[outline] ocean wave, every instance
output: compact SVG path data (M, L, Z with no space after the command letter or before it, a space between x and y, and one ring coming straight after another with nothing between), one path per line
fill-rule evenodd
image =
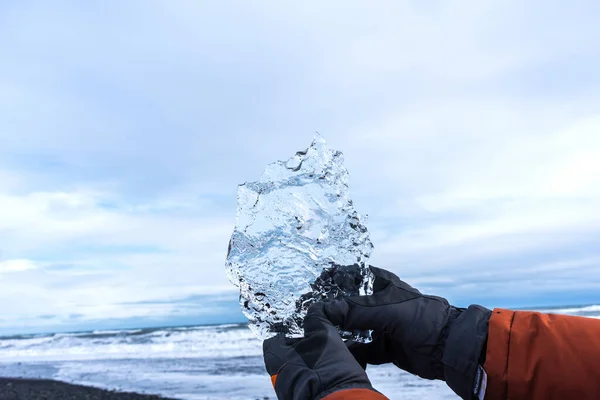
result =
M0 362L25 362L46 361L140 359L215 358L227 358L261 356L261 344L246 326L241 324L226 324L228 325L188 327L134 329L126 330L100 330L85 332L14 336L0 339ZM600 319L600 305L586 305L540 310L545 312L576 315Z
M0 340L0 361L82 360L89 359L169 358L210 358L256 356L261 354L261 342L254 337L249 329L231 324L221 326L186 328L167 328L155 330L147 330L143 334L141 330L119 331L99 331L76 334L60 334L42 337Z

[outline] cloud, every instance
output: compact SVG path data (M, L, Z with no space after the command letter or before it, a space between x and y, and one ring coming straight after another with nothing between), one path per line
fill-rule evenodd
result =
M0 45L4 50L0 75L0 313L4 326L55 327L73 322L106 326L193 315L236 312L236 294L222 272L226 248L235 220L236 184L259 177L266 163L285 158L308 145L315 129L345 155L356 209L369 215L368 225L375 247L373 263L393 270L417 285L460 301L511 305L596 301L600 278L597 267L600 218L600 103L598 11L592 0L571 8L558 1L448 4L342 2L278 4L258 3L132 2L103 6L91 4L64 7L17 4L0 6ZM205 295L219 300L199 310L195 302Z
M26 319L26 315L41 315L51 313L57 317L51 323L70 320L72 314L81 315L80 322L168 315L173 312L197 315L215 314L209 309L189 306L185 309L169 302L181 297L201 294L205 295L225 293L235 301L236 295L226 280L222 268L232 222L226 223L202 208L206 205L203 201L189 202L181 201L174 197L169 201L157 200L151 204L139 203L113 202L110 195L81 191L77 192L36 192L23 195L0 195L0 231L12 233L3 237L2 246L4 255L27 254L36 260L11 260L0 263L0 273L14 272L2 277L1 304L12 304L15 297L23 300L3 311L24 326L37 323L37 318ZM165 304L130 305L123 307L120 302L161 301Z
M20 259L22 260L9 260L0 262L0 273L19 272L37 268L36 267L35 263L29 260Z

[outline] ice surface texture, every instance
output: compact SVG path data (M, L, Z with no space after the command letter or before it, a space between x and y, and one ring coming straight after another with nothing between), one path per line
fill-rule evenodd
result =
M226 265L228 278L240 289L240 302L242 310L249 320L249 326L259 339L266 339L281 331L291 337L303 336L302 321L310 305L316 301L347 295L363 295L372 293L372 277L368 268L368 260L373 247L367 229L349 197L348 172L344 166L342 153L330 149L321 137L317 136L306 151L299 152L287 161L279 161L268 165L259 181L239 185L238 196L237 223L230 242Z

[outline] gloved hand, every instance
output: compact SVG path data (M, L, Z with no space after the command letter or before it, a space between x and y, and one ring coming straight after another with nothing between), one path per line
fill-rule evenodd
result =
M267 371L271 377L278 399L292 400L303 400L322 399L330 395L329 400L354 398L359 399L385 400L386 398L374 390L364 370L355 359L339 335L338 331L324 315L322 302L311 307L304 321L305 338L291 339L281 334L265 341L263 345L264 359ZM349 396L344 397L334 394L341 391Z
M480 383L475 380L481 372L478 368L483 361L481 357L485 352L489 320L492 311L480 306L472 306L467 309L454 308L443 298L424 295L401 280L394 274L382 269L370 267L375 276L374 295L351 297L331 302L324 303L325 314L332 323L346 330L373 330L373 341L369 344L354 344L349 348L364 368L367 363L380 364L392 362L400 368L423 378L444 380L458 395L465 399L475 398L475 391Z

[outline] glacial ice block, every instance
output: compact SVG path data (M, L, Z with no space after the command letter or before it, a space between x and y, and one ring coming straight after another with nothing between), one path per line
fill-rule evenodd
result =
M260 340L282 332L291 337L303 336L302 322L310 305L317 301L350 295L366 295L372 292L372 276L368 268L368 260L373 248L368 231L349 196L348 173L343 164L342 152L329 149L326 142L317 135L308 149L297 153L287 161L279 161L267 166L259 181L242 183L238 189L237 222L230 241L226 264L227 277L240 289L240 303L242 311L249 320L249 327Z

